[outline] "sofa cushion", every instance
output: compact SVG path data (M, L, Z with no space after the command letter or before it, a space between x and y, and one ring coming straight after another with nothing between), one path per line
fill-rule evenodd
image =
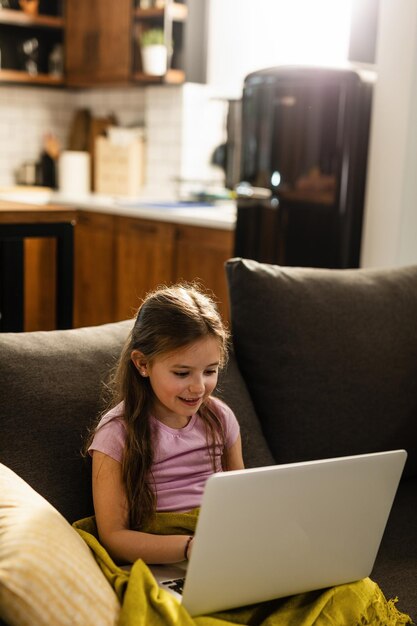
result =
M56 509L6 466L0 464L0 616L11 626L31 626L43 624L53 624L57 626L90 626L94 624L105 626L117 625L120 610L119 602L113 590L106 580L88 547L78 534Z
M0 334L0 461L12 469L38 491L71 522L93 513L89 462L81 459L80 453L88 427L100 412L103 380L107 379L110 370L115 364L133 322L128 321L95 327L58 331Z
M405 474L417 475L417 267L389 269L334 270L280 267L241 259L231 259L226 265L230 299L232 336L238 364L250 392L268 442L276 461L280 463L400 448L406 448L409 454Z

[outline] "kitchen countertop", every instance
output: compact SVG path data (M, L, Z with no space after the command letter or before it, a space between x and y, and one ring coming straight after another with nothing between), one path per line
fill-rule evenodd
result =
M213 228L234 230L236 218L236 206L234 201L224 201L220 203L212 204L181 202L162 200L138 198L139 199L114 198L92 194L85 198L69 198L57 193L52 195L54 202L63 205L69 205L81 209L130 217L134 217Z
M42 205L36 204L30 204L26 202L5 200L0 199L0 224L9 224L16 223L16 216L19 215L19 222L24 223L37 223L60 222L75 222L76 218L76 210L72 207L53 204Z
M161 200L153 198L116 198L94 194L81 197L73 197L49 190L36 190L32 192L21 188L0 191L0 206L10 205L8 210L12 210L12 204L19 211L25 211L25 207L31 206L46 213L51 210L57 210L68 211L78 209L123 216L154 220L226 230L234 230L236 219L236 203L232 200L219 201L213 204L204 203L178 202L174 200Z

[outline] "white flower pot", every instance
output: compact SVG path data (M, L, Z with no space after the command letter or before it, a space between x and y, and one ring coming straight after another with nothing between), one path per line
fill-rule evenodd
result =
M147 74L161 76L165 74L167 70L167 50L165 45L159 44L161 45L153 45L142 47L142 53L143 71Z

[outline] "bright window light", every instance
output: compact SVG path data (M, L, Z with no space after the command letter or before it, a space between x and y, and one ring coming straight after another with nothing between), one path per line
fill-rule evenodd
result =
M210 14L209 57L209 80L215 84L229 86L237 84L241 85L244 77L251 71L277 65L303 64L324 65L339 65L346 62L348 54L352 0L255 0L209 0Z
M259 38L254 34L252 50L254 55L253 62L263 65L289 63L333 65L346 61L349 41L351 6L351 0L259 0L256 4L258 11L257 27Z

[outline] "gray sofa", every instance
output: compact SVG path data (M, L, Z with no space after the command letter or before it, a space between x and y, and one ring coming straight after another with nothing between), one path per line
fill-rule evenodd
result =
M218 392L235 411L241 424L245 463L248 467L400 448L409 451L406 467L372 575L388 597L399 596L398 608L416 618L417 614L417 277L417 267L382 270L319 270L271 266L234 258L226 264L230 297L233 350L227 370L221 376ZM0 335L0 462L11 469L39 492L71 522L93 513L89 461L81 458L80 451L87 427L101 408L102 384L115 362L132 322L128 321L92 328Z

